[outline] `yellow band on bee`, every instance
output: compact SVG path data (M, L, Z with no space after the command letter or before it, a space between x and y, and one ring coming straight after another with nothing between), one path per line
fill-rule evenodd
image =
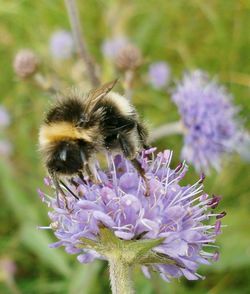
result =
M88 142L91 142L91 134L93 134L93 130L88 129L90 130L84 129L86 130L80 130L75 127L75 126L68 122L55 122L55 123L44 125L41 127L39 135L39 142L41 146L43 146L49 143L71 139L72 140L82 139Z

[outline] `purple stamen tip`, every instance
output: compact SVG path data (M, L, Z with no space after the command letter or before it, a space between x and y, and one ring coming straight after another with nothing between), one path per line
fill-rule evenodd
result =
M228 214L224 211L222 212L218 215L217 214L216 219L220 219L226 216Z
M206 177L204 173L202 172L200 176L199 184L200 182L200 184L203 183Z
M217 261L219 260L220 255L218 251L214 252L214 256L213 254L212 260L216 262Z
M176 173L180 171L183 166L183 163L182 162L178 164L175 170Z
M219 196L213 195L213 197L208 204L212 209L215 209L218 205L222 198L223 197Z

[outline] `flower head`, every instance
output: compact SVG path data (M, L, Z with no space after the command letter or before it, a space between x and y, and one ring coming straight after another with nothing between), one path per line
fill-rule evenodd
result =
M109 247L112 240L136 248L137 242L145 246L157 239L157 245L144 256L140 248L140 256L134 260L142 265L143 272L148 276L151 269L158 271L165 280L179 277L184 275L189 280L197 279L201 276L196 272L199 264L209 264L209 260L213 260L218 253L208 253L205 249L215 242L216 235L220 232L221 224L219 218L213 225L206 222L211 218L215 217L220 218L223 214L214 213L213 209L218 205L220 199L217 195L212 198L202 192L203 177L193 185L181 186L179 182L185 175L187 168L185 164L180 164L174 169L169 168L172 154L169 150L157 154L156 158L148 157L153 150L145 151L138 158L146 173L150 187L150 196L145 196L145 183L129 161L120 156L108 156L108 170L104 172L96 162L95 169L95 174L100 184L95 184L88 180L84 182L76 177L73 184L68 183L68 187L74 192L77 198L73 196L66 191L68 208L66 208L63 199L56 200L39 191L40 198L52 209L49 213L51 223L48 228L53 229L55 236L60 240L50 246L55 247L64 246L67 253L78 254L78 261L85 263L90 262L97 258L106 259L109 253L103 249L104 245L97 245L103 240L102 233L103 227L114 235L111 241L108 237ZM46 178L46 183L51 185L51 181Z
M72 36L70 32L62 30L60 30L53 33L50 39L50 50L52 57L54 57L56 59L61 59L61 60L70 58L74 52L74 44Z
M142 57L140 49L129 41L128 39L122 36L117 36L110 39L105 40L102 45L102 52L105 57L110 59L114 62L118 69L123 70L134 70L141 65L142 61Z
M27 78L33 75L36 71L38 67L39 62L38 58L34 52L29 49L21 49L16 55L13 63L13 67L15 72L18 77L23 78Z
M152 63L149 68L148 74L148 78L151 85L156 89L160 89L164 87L169 83L170 73L170 68L167 63L163 61L159 61L159 62Z
M0 128L2 128L7 127L10 123L10 116L8 112L4 106L0 105Z
M114 60L117 56L120 50L124 47L129 43L127 39L125 37L121 36L117 36L106 40L103 42L101 50L102 50L103 55L107 58L112 59Z
M121 70L134 70L139 67L142 63L142 56L141 52L139 48L132 44L128 44L122 48L118 53L115 62L117 67Z
M198 171L208 171L212 167L218 170L220 169L222 156L224 152L229 152L233 151L233 146L236 140L239 136L239 126L236 117L238 110L233 104L231 95L227 93L226 89L212 80L203 72L198 70L193 72L185 74L183 80L178 85L173 93L172 98L179 110L185 130L184 145L182 152L182 158L193 164Z

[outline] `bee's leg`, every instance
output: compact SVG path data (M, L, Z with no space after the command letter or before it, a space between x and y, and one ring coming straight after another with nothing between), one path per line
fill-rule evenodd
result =
M95 184L100 184L100 183L96 177L95 176L91 168L88 163L86 164L85 165L85 170L87 174L88 175L90 180Z
M65 193L64 192L61 187L57 177L54 173L51 173L51 177L55 186L56 190L56 194L58 207L60 207L59 197L59 193L61 193L66 209L69 210L68 204Z
M140 122L140 123L137 124L137 131L143 148L146 150L150 149L153 146L148 145L147 140L148 142L148 133L147 128L143 125L144 124ZM151 153L152 154L147 154L147 158L151 160L153 160L153 154Z
M134 157L134 149L130 142L127 140L123 134L119 133L117 137L125 157L129 158L134 167L143 179L145 183L146 189L145 195L148 196L149 196L150 192L150 188L148 180L145 175L145 171L144 170L141 166L140 162L135 158Z
M135 158L130 160L133 165L139 174L143 179L145 184L146 189L145 194L145 196L149 196L150 194L150 187L148 179L146 178L145 171L141 166L140 162Z
M80 171L78 174L79 178L81 179L84 184L87 184L86 180L85 180L82 172Z
M74 179L73 176L70 180L70 183L75 186L76 189L79 185Z
M148 132L146 128L143 124L143 123L139 122L141 123L137 123L137 130L142 147L147 150L148 149L152 146L150 146L147 144Z
M135 149L125 136L121 133L118 133L117 136L118 141L121 147L121 149L123 153L126 158L134 158L135 154L135 150L133 149Z

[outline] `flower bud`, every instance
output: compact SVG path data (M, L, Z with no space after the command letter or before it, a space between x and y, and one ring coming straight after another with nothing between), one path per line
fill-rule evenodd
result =
M16 55L13 63L13 67L15 72L17 76L24 79L25 78L27 78L33 75L36 71L39 63L38 58L34 52L28 49L21 49Z
M121 70L134 70L139 67L142 63L142 57L141 52L139 48L131 44L128 44L120 50L117 56L116 61L116 66Z

